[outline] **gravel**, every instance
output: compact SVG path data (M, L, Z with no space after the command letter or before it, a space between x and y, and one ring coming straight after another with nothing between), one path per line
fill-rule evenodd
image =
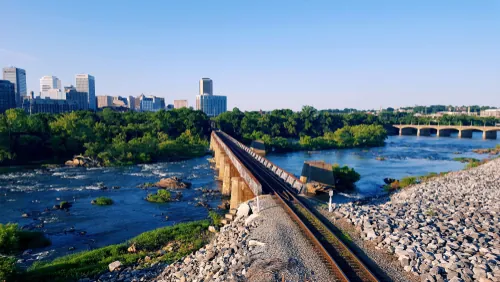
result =
M351 203L338 205L331 216L349 223L360 233L363 240L372 242L379 251L389 254L396 258L402 268L422 281L500 281L500 159L496 159L476 168L457 172L406 188L386 199L379 199L364 205L358 205Z

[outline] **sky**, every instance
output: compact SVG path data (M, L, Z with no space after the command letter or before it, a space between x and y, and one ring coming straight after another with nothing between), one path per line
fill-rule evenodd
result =
M201 77L211 77L214 82L214 94L228 96L228 109L253 110L283 108L298 110L305 104L319 109L336 108L372 109L418 105L445 104L459 105L480 104L500 107L500 0L411 0L295 1L233 1L148 1L88 0L84 1L34 0L0 0L2 12L0 19L0 67L15 66L26 69L28 90L39 92L39 79L45 75L56 75L64 85L74 84L76 73L89 73L96 77L96 95L153 95L165 97L168 104L175 99L187 99L193 107Z

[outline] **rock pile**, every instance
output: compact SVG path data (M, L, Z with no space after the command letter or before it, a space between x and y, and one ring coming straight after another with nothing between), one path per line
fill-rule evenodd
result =
M192 184L188 182L184 182L179 178L174 176L174 177L167 178L163 178L158 182L154 185L159 188L172 189L182 189L189 188Z
M452 173L406 189L395 194L389 199L379 200L366 205L344 204L337 206L333 214L337 218L343 218L355 225L357 230L363 234L365 240L371 240L377 243L377 248L395 255L405 270L417 275L424 281L500 281L500 158L473 169Z

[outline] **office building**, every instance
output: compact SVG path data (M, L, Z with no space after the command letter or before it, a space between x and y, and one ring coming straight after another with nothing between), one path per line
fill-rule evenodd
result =
M136 103L136 110L141 111L153 111L155 112L160 110L165 109L165 99L160 97L152 96L146 96L142 93L140 96L135 99Z
M135 97L131 96L127 97L127 104L129 108L129 109L134 110L136 109L135 104Z
M14 86L16 106L21 106L22 102L22 97L27 95L26 77L26 73L24 69L22 69L14 67L7 67L3 68L3 79L9 81L14 84Z
M26 113L30 114L43 113L51 113L55 114L60 113L69 112L78 110L78 105L75 101L67 100L59 100L47 98L35 97L37 98L32 98L28 96L25 96L22 103L22 107Z
M486 109L488 110L483 110L480 112L480 116L483 117L493 117L500 118L500 109Z
M44 97L45 96L49 96L48 92L50 91L48 90L61 90L61 82L57 77L53 76L43 76L40 80L40 96Z
M96 97L97 101L97 106L98 108L111 107L113 106L113 97L111 96L98 96Z
M200 83L199 95L203 95L205 94L209 95L213 95L213 81L209 78L202 78L199 83Z
M113 102L112 100L113 106L114 107L128 107L128 99L124 97L118 96L117 97L113 97Z
M215 117L222 113L227 111L227 96L209 95L206 94L202 95L196 95L196 110L201 110L210 117Z
M95 92L95 79L92 75L86 74L77 74L76 77L76 91L81 92L87 93L88 95L88 109L96 111L97 106Z
M186 100L174 100L174 108L176 109L183 108L187 108L188 106L188 101Z
M15 95L15 91L14 84L7 80L0 80L0 114L11 108L15 108L16 106Z
M64 87L65 96L67 101L71 101L76 103L78 111L79 110L88 110L89 108L89 104L88 93L84 92L78 92L75 87L72 85L70 86Z

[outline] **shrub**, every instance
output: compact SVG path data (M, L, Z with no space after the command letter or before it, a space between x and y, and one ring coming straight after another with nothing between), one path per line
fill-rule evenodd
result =
M163 203L171 201L171 193L168 191L163 189L159 189L156 194L148 194L147 198L146 199L147 201L157 203Z
M65 201L61 201L59 205L59 208L62 209L66 209L71 207L71 204L69 202Z
M347 166L340 167L340 165L336 164L335 163L332 167L335 183L335 188L340 191L342 191L353 190L355 186L355 182L359 181L360 177L359 173L357 173L354 169Z
M4 225L0 223L0 254L15 254L21 251L32 248L37 248L44 247L50 245L50 240L45 237L43 233L39 232L23 231L19 229L17 224L8 223Z
M113 200L109 198L105 197L100 197L96 198L93 202L95 204L100 206L111 205L113 204Z
M0 281L12 281L16 278L15 277L18 272L18 268L16 266L16 259L12 257L8 257L0 256Z
M403 178L399 181L400 188L405 188L411 185L416 184L417 184L417 178L412 176L408 176Z
M464 163L475 162L479 162L479 160L475 158L462 157L458 157L453 159L454 161L458 161Z
M216 212L214 211L209 211L209 213L208 215L211 220L213 224L214 225L219 226L221 223L222 216Z

